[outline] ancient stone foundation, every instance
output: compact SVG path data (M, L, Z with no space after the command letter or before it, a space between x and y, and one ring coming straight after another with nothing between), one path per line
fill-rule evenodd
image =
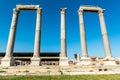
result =
M40 66L41 61L40 54L40 47L41 31L41 23L42 9L38 6L40 5L16 5L16 8L13 9L13 15L10 30L6 52L5 56L1 61L1 66L13 66L14 64L13 54L15 38L16 36L17 23L20 10L36 10L37 13L35 14L37 15L36 22L36 30L35 34L34 49L34 53L32 58L31 59L31 66ZM80 32L81 48L82 55L81 60L79 55L79 58L77 60L77 65L85 65L83 66L91 65L91 60L88 55L86 40L86 37L84 23L84 15L83 17L84 12L93 12L98 13L99 18L100 22L100 26L102 35L103 42L105 55L105 59L103 59L103 64L106 65L116 65L115 60L112 56L111 49L110 50L110 45L107 32L106 26L104 18L104 9L101 8L96 6L81 6L78 11L79 17ZM59 65L62 66L67 66L69 65L68 62L69 61L67 57L66 40L66 10L68 9L64 8L62 8L60 9L61 17L61 32L60 39L61 43L61 47L59 59Z

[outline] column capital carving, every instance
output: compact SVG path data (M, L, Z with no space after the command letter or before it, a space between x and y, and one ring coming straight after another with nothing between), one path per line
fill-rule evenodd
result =
M13 10L14 15L15 14L19 14L19 10L15 8Z
M65 14L66 13L66 9L68 8L61 8L60 11L61 9L61 14Z
M40 14L42 13L42 8L37 8L37 13Z
M79 15L83 15L83 9L79 9L78 12Z
M99 16L103 16L104 14L104 10L99 10L98 12Z

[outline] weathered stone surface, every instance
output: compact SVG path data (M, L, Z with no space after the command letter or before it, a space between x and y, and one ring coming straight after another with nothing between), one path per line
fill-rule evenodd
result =
M66 8L61 8L61 48L60 59L59 64L60 66L64 66L68 65L68 61L66 47L66 17L65 19L66 15L65 17L66 12Z
M62 8L61 11L61 52L60 57L67 57L66 52L67 54L66 47L66 20L65 16L66 8Z
M37 13L36 26L35 40L34 45L34 51L33 58L31 58L31 65L35 65L33 66L37 65L36 66L40 65L40 53L39 55L40 51L40 39L41 33L40 35L41 31L41 13L42 9L38 8L40 9L37 9Z
M88 65L91 65L91 59L87 57L81 57L80 62L76 65L86 65L84 66Z
M60 57L59 65L62 66L68 66L69 65L68 62L68 58L64 57Z
M84 20L83 15L83 11L80 11L79 14L79 18L80 30L80 35L81 43L81 47L82 57L87 57L88 55L87 51L86 38L84 26Z
M2 64L1 65L5 66L3 65L9 66L13 65L14 61L12 57L13 57L12 54L13 56L14 44L15 40L16 30L17 26L18 14L21 9L25 10L29 10L29 9L33 10L33 9L37 10L37 14L36 27L35 43L34 48L34 53L33 57L34 57L32 60L32 64L35 65L35 64L38 65L40 64L40 57L39 59L40 55L39 57L40 49L40 32L41 28L40 30L41 26L40 28L41 22L41 8L39 8L39 5L16 5L16 8L13 9L13 15L10 31L8 41L6 52L5 56L2 60Z
M14 58L10 57L12 58L6 58L6 57L2 59L1 62L1 66L14 66L15 61Z
M110 57L106 57L103 59L105 67L107 65L109 66L112 65L110 66L117 65L115 59L116 58Z
M23 9L28 9L26 10L32 9L30 10L39 8L39 5L25 5L19 4L17 5L16 6L16 7L18 10Z
M86 37L85 32L84 25L83 12L87 12L85 11L90 12L97 12L99 15L100 23L101 31L103 40L105 55L107 57L112 57L112 54L111 53L109 41L107 33L106 26L103 13L104 11L105 10L97 6L80 6L79 10L78 11L79 17L80 29L80 33L81 45L82 57L87 57L88 56L86 44L86 39L85 35Z
M106 57L112 57L110 46L108 36L105 22L103 12L103 10L102 10L98 12L99 14L100 24L101 30L103 41L105 54Z
M31 66L40 66L40 60L41 62L40 58L33 58L35 57L31 58Z
M81 10L88 11L91 12L89 11L93 12L96 12L100 10L101 10L103 9L97 6L82 6L78 9Z

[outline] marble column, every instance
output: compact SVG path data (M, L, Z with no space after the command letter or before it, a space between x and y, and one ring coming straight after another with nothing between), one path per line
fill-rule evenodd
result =
M66 53L67 53L66 50L66 25L65 16L66 8L62 8L64 9L61 9L61 57L66 57L67 56Z
M35 38L34 47L34 51L33 58L31 58L31 65L40 65L40 41L41 27L41 17L42 9L40 8L37 9L37 14L36 25L36 29Z
M16 32L16 27L17 29L16 25L17 26L18 15L19 11L18 10L14 8L13 11L13 15L11 25L9 36L8 41L6 52L5 56L2 60L1 65L4 66L10 66L14 65L13 55L14 45L15 38Z
M81 43L81 47L82 57L88 57L87 48L86 43L86 39L85 30L84 23L83 14L83 10L79 10L78 15L79 13L79 17L80 29L80 35Z
M61 8L61 50L60 57L60 61L59 65L68 65L67 53L66 48L66 8Z
M104 46L104 48L105 54L107 58L111 58L112 56L110 46L107 32L106 28L105 19L104 21L104 16L103 12L105 11L101 10L100 10L98 11L99 15L100 23L102 35Z

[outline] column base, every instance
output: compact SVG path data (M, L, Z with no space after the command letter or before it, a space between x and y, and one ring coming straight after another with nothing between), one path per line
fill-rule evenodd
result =
M40 66L41 64L40 65L41 60L42 59L33 57L32 59L31 57L31 66Z
M105 66L110 65L117 65L115 61L115 58L111 57L106 57L102 60L104 61L104 65L107 65Z
M77 65L85 65L83 66L91 65L91 59L88 57L81 57L80 62L77 63Z
M15 61L13 57L9 58L4 57L4 58L1 59L1 66L14 66L15 65Z
M111 57L106 57L102 60L107 60L105 61L111 60L115 60L115 58Z
M69 65L68 62L68 58L64 57L60 57L59 64L61 66L68 66Z

